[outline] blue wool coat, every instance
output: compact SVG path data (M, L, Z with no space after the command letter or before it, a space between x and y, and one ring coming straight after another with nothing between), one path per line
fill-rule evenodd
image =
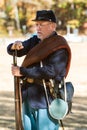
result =
M47 57L43 60L43 66L41 69L40 64L41 63L36 63L26 68L24 67L20 67L20 71L23 76L22 78L28 77L26 78L40 79L40 80L44 79L48 81L48 80L52 78L53 80L54 78L55 82L57 82L59 83L65 75L66 73L66 67L68 59L68 54L67 50L63 49L61 49L59 50L55 52L54 52ZM47 108L47 103L46 99L43 85L39 85L35 83L29 83L25 81L24 81L22 85L22 95L23 101L28 100L29 104L32 108L38 108L36 109L43 108ZM35 46L38 44L39 44L40 40L37 36L35 36L31 37L31 38L27 40L22 42L22 43L24 47L23 49L17 51L17 56L20 57L21 57L27 54L29 50L30 50ZM11 50L11 48L12 44L9 44L7 48L7 52L11 55L13 55L13 50ZM47 89L49 97L50 102L52 99L52 94L51 96L48 86ZM57 35L56 31L53 35Z

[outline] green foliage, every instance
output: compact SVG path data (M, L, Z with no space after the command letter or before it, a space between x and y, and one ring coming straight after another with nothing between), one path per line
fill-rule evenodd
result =
M71 28L78 28L80 26L80 22L76 19L71 20L67 21L67 24L70 25Z
M80 2L87 4L87 0L73 0L74 3L82 3Z
M86 13L87 9L87 0L73 0L73 4L72 2L66 2L58 0L53 0L54 4L53 4L52 8L55 12L58 20L58 24L60 20L61 22L60 28L62 28L62 29L66 27L67 23L68 24L73 28L79 27L82 26L85 21L86 19L87 21L87 11Z
M10 5L7 5L5 9L6 14L9 15L10 15L10 14L13 9L14 8Z

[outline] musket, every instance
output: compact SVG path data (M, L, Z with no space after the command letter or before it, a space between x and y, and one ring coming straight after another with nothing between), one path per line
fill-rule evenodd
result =
M15 120L16 126L16 130L25 130L23 129L22 120L22 115L21 108L22 110L21 106L21 102L22 104L21 99L21 89L20 82L20 78L16 76L14 76L14 96L15 100L14 98L15 102ZM15 50L13 54L13 65L16 66L17 66L17 50Z

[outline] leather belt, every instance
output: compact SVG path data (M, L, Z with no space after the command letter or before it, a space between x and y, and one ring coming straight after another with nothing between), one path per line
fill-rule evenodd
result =
M23 81L30 83L31 84L35 83L35 84L43 86L43 81L39 79L27 78ZM46 87L48 87L52 96L54 97L58 97L57 96L55 92L54 88L51 83L50 81L45 81Z
M38 79L28 78L26 78L26 82L33 84L31 83L33 83L41 85L43 85L43 84L42 80ZM45 81L47 87L48 85L49 87L50 83L49 81Z

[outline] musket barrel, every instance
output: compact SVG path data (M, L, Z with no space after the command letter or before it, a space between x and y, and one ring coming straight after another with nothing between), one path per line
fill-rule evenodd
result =
M21 111L21 102L20 97L21 99L20 92L21 94L20 87L20 78L16 76L14 76L14 96L15 100L14 98L15 106L15 118L16 126L16 130L23 130L22 120ZM15 50L13 54L13 63L16 67L17 65L17 50Z

